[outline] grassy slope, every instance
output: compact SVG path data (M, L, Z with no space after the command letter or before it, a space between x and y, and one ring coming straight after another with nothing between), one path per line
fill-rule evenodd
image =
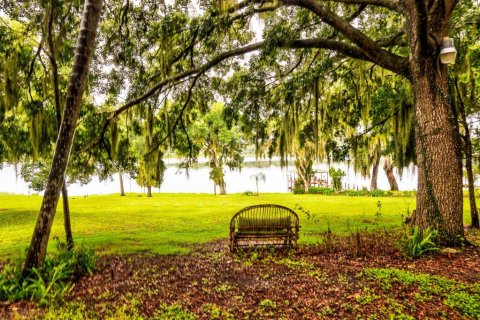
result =
M298 204L315 216L308 220L303 212L296 210L300 217L301 231L300 243L312 243L320 240L318 233L327 230L329 224L332 232L343 232L354 231L357 227L361 230L396 226L400 225L401 216L415 207L415 198L382 198L280 194L262 194L258 197L239 195L216 196L203 194L155 194L153 198L135 194L122 197L117 195L78 197L71 197L72 226L76 242L110 253L117 252L123 253L145 251L164 254L188 252L186 245L228 237L229 220L234 213L245 206L262 203L274 203L293 208ZM41 202L41 197L0 194L0 259L20 254L28 245ZM63 240L62 214L60 205L52 231L51 237L57 236ZM382 205L382 220L376 221L375 216L379 199ZM467 213L468 204L464 205Z

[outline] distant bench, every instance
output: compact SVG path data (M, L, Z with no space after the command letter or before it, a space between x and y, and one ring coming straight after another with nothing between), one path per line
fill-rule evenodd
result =
M255 244L253 245L264 244L280 244L288 248L292 246L297 247L297 243L299 228L299 220L297 214L292 210L283 206L272 204L261 204L247 207L237 212L232 218L230 224L230 250L233 252L241 245Z

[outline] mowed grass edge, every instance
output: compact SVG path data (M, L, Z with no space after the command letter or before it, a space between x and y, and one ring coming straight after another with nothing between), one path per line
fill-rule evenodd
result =
M191 245L228 237L230 219L234 213L246 206L265 203L279 204L294 209L299 216L301 228L299 244L308 244L322 241L320 234L329 229L335 233L342 233L400 226L402 218L415 208L415 197L361 197L279 194L261 194L257 196L246 196L242 194L235 194L223 196L206 194L165 194L161 193L149 198L141 194L128 194L124 198L117 195L76 196L70 197L71 219L75 242L97 250L101 253L124 253L145 252L160 254L179 254L188 252ZM41 196L32 196L0 194L0 259L22 256L30 241L42 198ZM63 212L60 203L50 237L64 239L63 222ZM468 201L464 202L464 212L468 213ZM469 224L469 215L465 213L465 222ZM299 211L298 205L304 209Z

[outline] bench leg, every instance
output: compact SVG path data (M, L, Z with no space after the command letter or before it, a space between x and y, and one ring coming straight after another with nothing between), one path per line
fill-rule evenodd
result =
M230 236L230 242L229 246L230 248L230 252L234 253L235 251L236 253L237 241L234 234L233 232Z

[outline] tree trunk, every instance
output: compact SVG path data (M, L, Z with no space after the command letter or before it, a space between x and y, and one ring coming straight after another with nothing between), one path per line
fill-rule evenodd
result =
M147 188L147 197L152 197L152 186L148 185Z
M392 191L399 191L398 184L394 175L393 170L394 167L391 160L387 157L385 160L384 166L383 168L389 182L391 192Z
M475 228L480 228L478 211L476 203L475 194L474 177L473 173L472 156L472 143L470 133L470 128L467 119L465 107L465 102L459 87L458 78L455 78L455 91L457 95L457 100L453 100L457 102L458 110L461 118L460 118L464 131L463 139L464 143L465 167L467 173L468 187L470 207L471 221L471 226Z
M60 127L52 163L41 207L30 245L27 254L24 266L23 275L27 274L32 267L39 268L43 266L46 254L47 245L59 198L60 192L64 183L65 177L65 173L69 158L78 117L81 107L82 97L85 90L90 62L94 51L96 34L99 23L102 5L102 0L85 0L84 9L80 29L78 41L75 51L75 56L68 87L62 123Z
M49 59L51 64L53 80L54 96L56 114L57 134L59 133L60 128L62 120L61 105L60 101L59 78L58 69L54 44L53 35L53 25L55 9L55 4L53 0L52 0L50 8L48 23L47 37L50 54L49 55ZM62 194L64 218L64 227L66 236L67 248L68 250L72 250L74 246L72 229L71 228L69 204L68 196L68 192L65 181L62 188Z
M465 165L467 173L468 186L470 207L471 221L471 226L475 228L480 228L478 211L477 209L475 195L474 179L472 161L472 144L470 136L468 129L465 129L464 142L465 140L465 153L466 161Z
M223 179L223 177L219 185L220 189L220 195L225 195L227 194L226 189L226 183Z
M380 146L378 143L377 145L374 152L373 159L373 164L371 181L370 190L372 191L378 189L377 183L378 177L378 170L380 161L381 153Z
M460 150L460 143L456 115L449 102L448 88L446 74L446 66L439 65L435 54L430 53L419 58L411 59L411 79L415 102L416 128L415 134L418 171L417 213L416 222L422 232L428 227L439 231L438 243L445 245L460 245L464 236L462 216L463 212L462 176Z
M120 169L118 173L119 173L120 190L120 196L125 196L124 186L123 177L123 171Z
M68 191L66 185L66 183L64 183L62 189L62 199L64 215L64 227L66 236L67 248L68 250L72 250L74 246L73 236L71 226L70 215L69 204L68 195Z
M256 194L258 197L259 193L259 182L257 177L256 179Z

